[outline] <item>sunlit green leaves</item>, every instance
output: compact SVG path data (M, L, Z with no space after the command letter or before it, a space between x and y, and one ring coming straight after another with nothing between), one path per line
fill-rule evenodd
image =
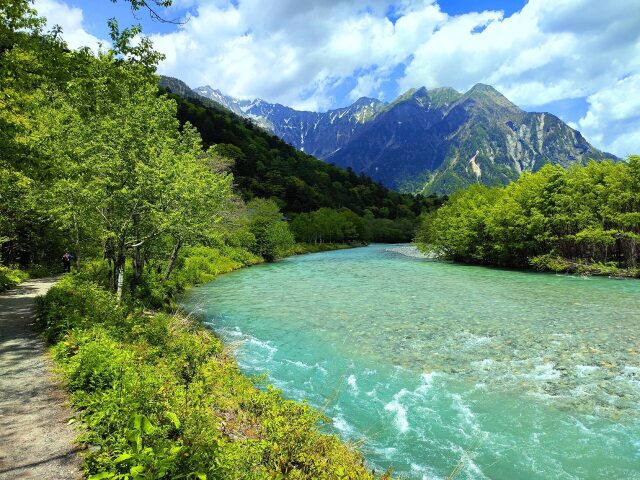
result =
M551 269L578 270L581 264L604 264L614 261L614 268L634 268L640 261L638 254L638 234L640 230L640 203L638 189L638 157L631 157L628 162L590 162L585 166L573 166L566 170L558 166L547 165L535 174L525 174L517 181L502 189L488 189L472 187L452 197L450 202L423 222L418 239L424 246L448 258L465 261L523 267L533 259L537 269L547 265ZM597 267L598 271L609 272L611 268Z

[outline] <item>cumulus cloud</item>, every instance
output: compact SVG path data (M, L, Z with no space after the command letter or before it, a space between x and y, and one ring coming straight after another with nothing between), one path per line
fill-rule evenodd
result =
M181 78L193 87L209 84L239 98L262 98L301 109L322 110L339 107L361 96L373 96L388 101L409 88L448 86L464 91L479 82L493 85L517 104L531 108L569 99L588 99L589 110L583 118L570 118L595 145L623 156L628 150L639 152L637 119L633 109L625 108L624 98L639 97L635 78L640 74L640 16L633 13L638 9L638 0L618 0L604 3L597 0L529 0L521 10L507 17L502 11L483 11L451 16L442 11L436 0L399 0L390 5L390 0L371 0L366 3L356 0L271 0L176 0L176 7L189 7L189 21L172 32L152 35L155 47L166 55L159 72ZM36 7L49 18L49 22L62 24L69 46L98 43L83 27L81 10L64 6L60 0L36 0Z
M420 46L400 83L406 87L425 82L427 87L446 85L465 90L477 82L492 84L517 104L534 106L568 98L584 97L612 85L622 77L640 69L640 17L631 13L639 8L636 0L621 0L604 4L593 0L530 0L521 11L505 19L496 12L486 12L450 18L429 41Z
M601 145L606 149L621 156L640 153L640 74L635 74L622 79L611 86L603 89L588 97L589 108L586 114L579 122L579 127L586 137Z
M46 17L46 25L48 29L52 29L56 24L63 28L63 37L71 49L75 49L86 46L97 52L100 43L108 46L109 42L101 40L87 32L83 25L84 16L82 9L69 7L66 3L54 0L34 0L34 7L40 16Z
M346 80L360 71L368 71L368 80L355 79L357 95L379 95L379 84L388 77L394 66L405 61L422 42L426 41L446 18L437 5L430 2L403 2L395 12L399 17L394 24L386 15L388 8L387 1L375 0L364 10L361 1L341 0L335 2L284 0L270 2L268 8L258 0L243 0L236 4L224 2L200 4L188 22L176 32L152 37L157 48L168 56L161 66L162 73L181 77L192 85L211 84L233 95L243 97L260 97L294 106L321 109L331 107L333 90L343 88Z

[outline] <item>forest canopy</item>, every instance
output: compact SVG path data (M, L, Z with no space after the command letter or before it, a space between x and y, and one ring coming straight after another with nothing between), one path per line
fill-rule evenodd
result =
M353 240L385 242L411 242L419 215L434 210L444 202L445 197L404 194L389 189L362 174L357 176L352 169L343 169L317 159L300 151L245 119L205 98L185 98L177 94L171 94L178 104L178 117L181 122L194 125L201 134L204 145L211 146L219 155L232 160L231 168L238 191L246 201L255 197L274 198L288 217L292 220L297 214L315 212L326 207L338 211L346 208L362 219L369 218L387 221L368 221L369 228L366 235ZM162 77L165 91L180 91L178 82Z
M474 186L452 196L448 203L436 212L426 216L417 234L417 240L425 250L434 252L442 257L457 261L513 267L529 267L567 271L588 271L588 265L595 265L593 273L615 273L615 269L636 269L640 261L640 156L632 156L625 162L590 162L585 166L576 165L566 169L559 166L546 165L538 173L525 173L516 181L505 187L488 188L481 186Z

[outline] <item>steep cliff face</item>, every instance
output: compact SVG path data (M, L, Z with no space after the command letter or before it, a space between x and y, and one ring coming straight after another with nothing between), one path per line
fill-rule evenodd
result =
M443 134L435 151L439 167L426 173L426 182L420 191L431 192L449 192L473 183L482 183L488 185L503 184L515 179L523 172L537 170L547 163L559 164L566 167L573 163L585 163L589 160L617 159L614 155L602 152L590 145L579 132L571 128L557 117L548 113L532 113L524 112L491 87L484 85L477 85L446 109L442 123L448 126L435 134Z
M567 166L573 163L616 158L591 146L581 134L550 113L531 113L523 111L489 85L477 84L464 94L450 88L412 89L388 104L369 98L361 98L349 107L321 113L299 111L277 104L271 104L259 99L251 101L233 99L210 87L200 87L197 92L254 121L297 148L324 160L365 173L393 188L428 193L448 193L473 183L492 185L507 183L527 171L535 171L547 162Z
M361 98L349 107L333 110L322 113L296 110L279 104L272 104L260 99L256 99L252 101L234 99L209 86L194 89L198 94L215 101L240 115L250 118L259 125L269 130L287 142L308 154L324 159L348 143L358 127L372 119L383 107L384 103L375 99Z

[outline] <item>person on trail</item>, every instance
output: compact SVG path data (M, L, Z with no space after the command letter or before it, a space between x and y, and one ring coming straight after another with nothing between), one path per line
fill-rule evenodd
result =
M71 261L73 257L66 249L62 257L64 272L65 273L69 273L71 270Z

